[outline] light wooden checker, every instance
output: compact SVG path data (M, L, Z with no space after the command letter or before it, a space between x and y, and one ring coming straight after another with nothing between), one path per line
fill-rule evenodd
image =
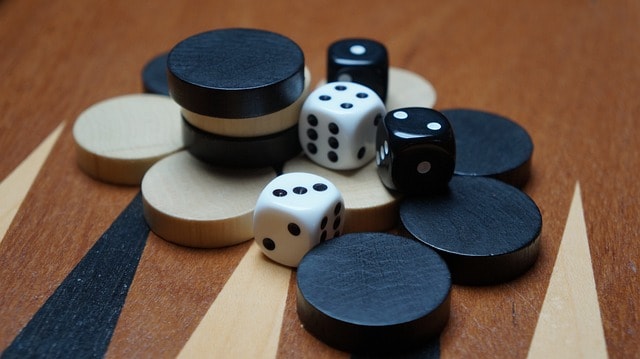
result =
M418 74L409 70L396 67L390 67L389 72L389 85L386 103L387 110L390 111L398 108L411 107L420 107L433 108L437 99L437 94L435 89L431 83L425 78Z
M148 170L141 184L144 204L144 215L151 229L159 236L171 242L191 247L214 248L236 244L253 238L252 222L253 212L258 196L265 185L277 175L272 169L239 170L225 169L212 167L198 160L184 150L161 160Z
M180 107L167 96L148 94L131 94L111 98L94 104L79 115L73 127L73 135L76 146L76 156L79 167L90 176L103 182L128 185L138 185L147 169L160 159L182 148Z
M401 197L400 193L393 193L386 189L379 179L374 160L363 167L355 170L337 171L322 167L313 162L305 156L299 156L287 162L283 169L283 173L298 172L307 172L321 176L329 180L341 191L345 205L345 216L344 233L372 231L383 231L391 229L397 224L398 216L398 203Z
M433 108L437 99L437 94L435 89L431 83L424 77L412 71L396 67L389 67L389 81L387 94L387 98L385 104L387 111L389 111L400 108L411 107L420 107ZM325 78L318 83L316 87L319 87L326 83Z
M202 115L183 108L181 110L184 117L190 124L204 131L219 135L235 137L254 137L272 134L278 132L285 130L297 124L299 116L300 110L310 91L311 75L309 69L305 67L305 81L303 93L294 103L278 111L264 115L255 117L238 119L231 119Z

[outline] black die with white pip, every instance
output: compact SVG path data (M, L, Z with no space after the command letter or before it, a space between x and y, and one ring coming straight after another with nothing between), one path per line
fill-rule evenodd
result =
M327 82L340 81L346 81L360 83L372 89L384 101L386 101L389 72L389 63L387 50L383 44L372 39L356 38L338 40L329 46L327 60Z
M393 110L387 114L378 128L376 139L376 161L378 174L382 182L387 188L410 194L423 194L440 190L446 186L452 177L455 166L456 147L453 129L448 120L441 112L427 108L413 107Z

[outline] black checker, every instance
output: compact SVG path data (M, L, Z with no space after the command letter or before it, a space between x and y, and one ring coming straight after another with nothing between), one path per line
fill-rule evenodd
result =
M167 76L167 61L168 53L162 53L153 58L143 67L142 74L143 92L148 93L169 96L169 92Z
M245 118L262 116L283 109L297 100L304 90L304 55L299 46L287 37L268 31L253 29L231 28L210 31L194 35L178 43L170 52L167 60L169 89L174 100L184 108L201 115L228 118Z
M353 353L381 354L390 353L397 354L422 345L431 338L438 335L447 323L449 316L451 283L450 274L444 261L435 251L417 241L404 237L383 233L351 233L322 243L303 256L297 270L297 312L305 329L328 345Z
M456 147L456 162L454 174L468 176L483 176L495 178L521 188L527 181L529 177L533 150L533 143L529 135L524 128L511 120L496 114L470 109L451 109L442 111L449 121L454 131Z
M298 155L301 151L297 125L277 133L263 136L238 138L218 135L207 132L193 126L183 118L182 126L183 141L189 152L195 157L203 161L216 166L231 168L253 168L277 166Z
M513 279L527 271L536 262L539 251L539 239L542 227L541 213L533 200L524 193L512 186L491 178L477 177L454 176L450 182L448 189L442 193L419 197L406 198L400 205L400 217L402 225L412 236L436 250L446 261L451 271L453 282L458 284L477 285L495 284Z

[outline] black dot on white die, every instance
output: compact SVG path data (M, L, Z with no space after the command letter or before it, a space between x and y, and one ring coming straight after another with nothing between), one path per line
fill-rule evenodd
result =
M315 127L318 123L318 120L316 116L312 114L310 114L309 116L308 114L307 120L308 124Z
M320 95L319 98L321 101L327 101L331 100L331 96L325 95Z
M287 195L287 191L283 189L276 189L271 193L276 197L283 197Z
M334 87L336 89L334 90L340 91L344 91L348 88L346 86L342 85L338 85Z
M364 156L366 152L366 148L364 146L362 147L358 150L357 157L358 159L362 159Z
M340 231L335 231L333 237L334 238L340 236L341 232L340 234Z
M362 99L367 98L368 96L368 94L363 92L360 92L356 94L356 97Z
M325 215L321 221L320 227L321 229L325 229L326 226L328 222L328 217L326 216Z
M298 186L294 188L293 189L292 191L296 194L301 195L306 193L307 191L306 187Z
M315 144L311 143L310 143L308 144L307 145L307 150L312 154L316 154L317 152L317 148Z
M272 251L274 250L276 246L274 241L270 238L264 238L262 241L263 247L267 250Z
M328 186L326 184L322 183L317 183L313 185L313 188L315 191L322 192L328 189Z
M374 126L378 126L378 125L382 119L382 114L378 114L374 117L373 124Z
M334 215L338 215L342 209L342 202L337 202L334 208Z
M287 227L288 230L291 235L296 236L300 235L301 231L300 227L297 224L293 223L289 223Z
M349 103L342 103L340 106L341 108L346 109L351 109L353 106L353 104Z
M311 128L307 130L307 136L309 139L314 141L317 140L318 136L318 132Z
M322 242L326 241L327 237L327 235L328 235L326 230L325 230L321 233L320 240L321 244Z
M329 146L334 149L337 149L339 146L339 141L334 137L329 137L328 142Z
M331 133L334 134L334 135L339 133L339 127L336 123L332 122L330 124L329 122L328 128Z
M333 229L336 230L337 230L340 225L341 221L341 217L339 216L337 216L334 220L333 225Z
M327 154L328 159L332 162L337 162L339 158L338 157L337 153L333 151L329 151Z
M393 354L404 353L419 347L438 335L449 319L451 280L446 263L430 248L415 240L385 233L351 233L326 241L309 251L299 264L296 275L297 285L297 312L304 329L325 343L338 349L358 354Z

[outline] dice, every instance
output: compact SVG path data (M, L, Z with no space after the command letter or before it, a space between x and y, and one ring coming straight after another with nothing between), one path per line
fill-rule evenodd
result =
M327 82L340 81L346 81L360 83L374 90L383 101L386 101L388 83L389 63L387 51L384 45L376 41L368 39L359 39L346 39L337 41L330 45L328 50L327 67Z
M344 225L344 202L341 194L335 185L323 177L308 173L300 172L294 172L278 176L265 187L258 198L254 212L253 225L255 241L265 255L274 261L290 267L296 267L304 255L317 244L340 235Z
M382 182L387 188L410 194L423 194L440 190L447 185L453 175L456 151L454 133L448 119L441 113L435 110L427 108L414 107L397 109L389 112L378 127L376 138L376 157L377 171Z
M300 143L307 156L313 161L320 165L331 169L342 170L359 168L372 160L375 155L375 139L377 126L384 116L386 112L384 104L377 94L367 87L356 83L346 82L332 82L319 87L308 96L301 110L298 127Z

